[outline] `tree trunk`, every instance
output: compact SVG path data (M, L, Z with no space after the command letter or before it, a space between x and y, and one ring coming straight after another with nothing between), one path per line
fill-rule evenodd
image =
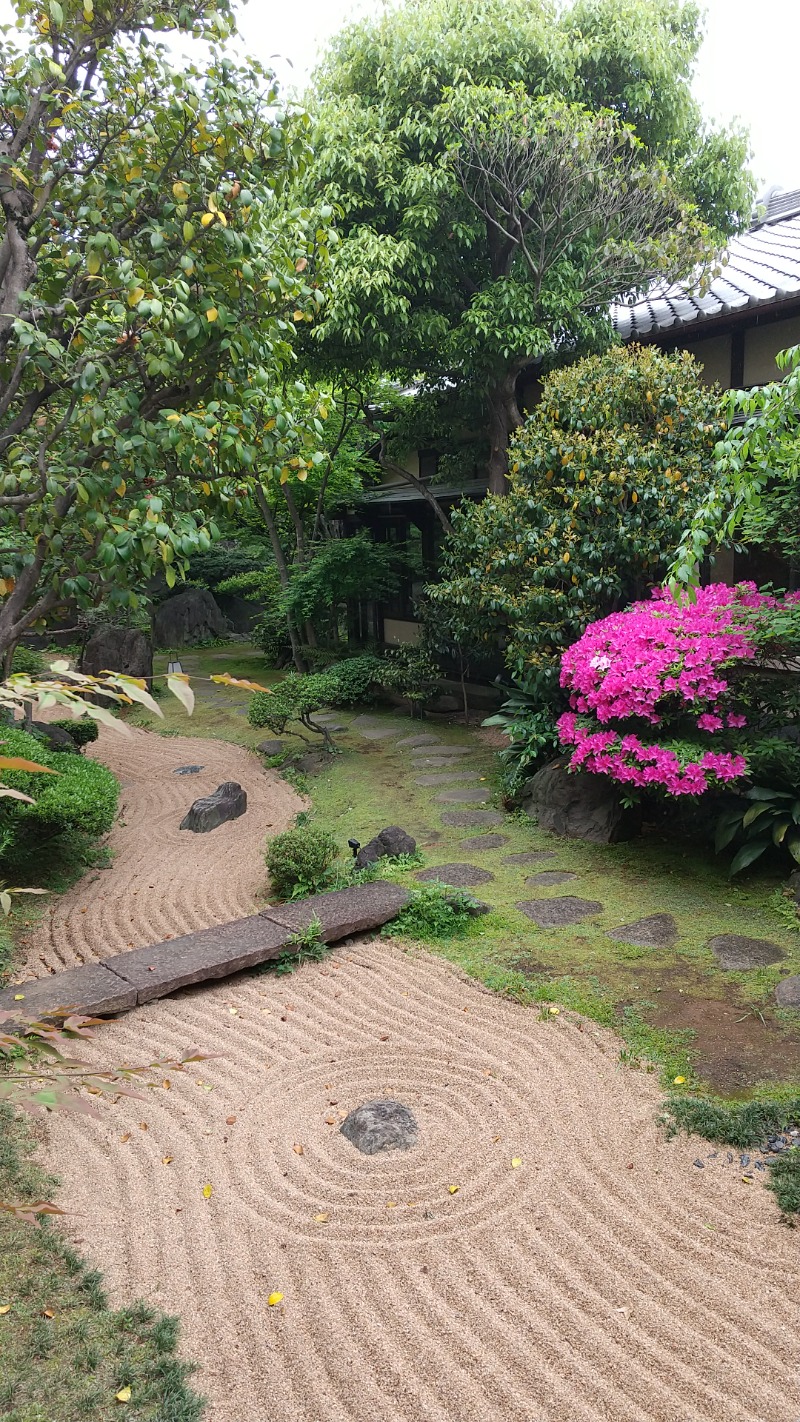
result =
M259 484L255 485L255 497L266 526L275 558L281 586L285 592L289 584L289 573L274 517L263 489ZM291 615L287 612L286 619L293 660L296 670L301 673L307 672L308 668L303 658L299 639Z
M488 489L491 494L505 495L509 492L508 470L508 448L511 435L523 422L516 394L516 383L518 370L516 365L488 390L490 454L488 464Z

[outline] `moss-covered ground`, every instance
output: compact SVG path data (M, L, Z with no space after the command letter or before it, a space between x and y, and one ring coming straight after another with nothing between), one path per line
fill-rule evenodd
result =
M551 837L523 815L505 815L503 824L482 829L444 826L441 811L475 807L437 804L436 797L445 786L419 787L413 760L424 753L398 744L405 736L429 731L449 745L470 747L462 765L478 772L492 797L488 808L500 806L497 756L487 733L439 718L415 722L397 711L368 708L370 717L393 731L386 739L366 740L351 723L364 708L340 713L345 729L334 734L339 753L303 783L313 799L315 817L335 834L346 858L348 838L364 842L387 824L398 823L416 838L427 866L465 861L489 870L495 879L474 891L492 906L492 913L476 921L466 937L431 946L489 985L527 1001L559 1001L620 1029L626 1061L657 1062L666 1083L685 1076L687 1090L701 1081L724 1096L744 1096L800 1081L800 1013L775 1008L772 997L775 985L787 971L800 972L800 934L794 926L776 873L758 868L731 883L725 859L681 836L648 835L626 844L600 847ZM248 726L248 693L202 681L220 670L268 685L275 677L252 647L242 644L181 654L181 660L199 695L192 719L170 698L163 699L164 721L137 711L135 721L166 733L212 736L254 747L269 733ZM707 945L710 937L732 932L777 943L786 955L777 966L741 973L722 972ZM570 928L540 929L516 907L519 901L573 894L602 903L603 911ZM672 914L680 932L674 948L635 948L609 938L609 930L657 912ZM541 868L575 872L576 881L550 888L526 886L525 877ZM482 833L503 833L509 842L492 850L465 849L460 841ZM507 855L538 850L556 851L556 858L529 867L504 863ZM296 737L285 735L289 756L307 751Z

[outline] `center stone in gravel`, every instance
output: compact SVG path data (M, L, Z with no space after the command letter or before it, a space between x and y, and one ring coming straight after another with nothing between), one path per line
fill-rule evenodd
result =
M373 1155L384 1150L413 1148L418 1142L418 1127L416 1119L410 1109L399 1101L388 1099L369 1101L356 1108L347 1116L341 1127L341 1132L362 1154Z

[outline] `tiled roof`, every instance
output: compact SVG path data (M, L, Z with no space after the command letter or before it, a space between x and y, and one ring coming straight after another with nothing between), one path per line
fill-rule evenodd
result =
M703 294L699 286L658 283L643 298L631 303L615 303L611 308L612 323L619 335L626 340L702 324L743 311L800 297L800 190L789 192L773 190L759 203L751 229L729 242L719 275L713 278Z

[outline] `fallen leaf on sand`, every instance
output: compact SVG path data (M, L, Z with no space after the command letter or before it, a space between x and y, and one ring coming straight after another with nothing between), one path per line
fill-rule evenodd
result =
M297 1143L292 1146L293 1151L296 1155L301 1156L304 1154L304 1148L302 1144Z
M213 1192L213 1186L208 1182L203 1188L202 1193L204 1198L208 1200L211 1196Z
M522 1159L519 1157L514 1157L511 1161L511 1167L514 1169L519 1168L522 1164Z
M335 1116L329 1116L325 1118L325 1123L328 1125L335 1125Z
M398 1202L391 1200L386 1202L386 1208L395 1208Z
M126 1386L118 1391L115 1395L115 1400L120 1403L126 1403L130 1402L132 1394L131 1386Z
M492 1141L493 1143L497 1143L501 1141L503 1137L499 1134L492 1137Z
M148 1122L143 1121L138 1124L140 1130L144 1131L148 1131Z
M120 1137L121 1143L125 1143L130 1140L131 1136L131 1132L127 1132Z
M280 1303L284 1297L283 1293L279 1292L272 1292L269 1296L267 1301L269 1306L272 1307Z
M226 1124L230 1126L236 1123L237 1117L235 1116L230 1116L226 1118Z
M450 1185L448 1188L449 1193L452 1195L459 1192L461 1186L455 1185Z
M234 1007L230 1007L228 1010L230 1015L238 1016L238 1009Z
M162 1082L162 1088L165 1090L171 1090L171 1079L164 1079Z
M162 1159L162 1164L167 1165L171 1164L174 1158L170 1155L165 1155Z
M319 1212L314 1217L314 1221L318 1223L327 1223L330 1217L328 1212Z
M11 1304L6 1304L1 1306L0 1307L0 1316L8 1314L11 1310L12 1306Z

